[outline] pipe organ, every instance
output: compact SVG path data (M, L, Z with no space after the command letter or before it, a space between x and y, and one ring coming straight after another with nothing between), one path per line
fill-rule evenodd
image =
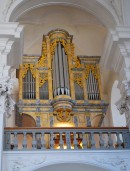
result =
M20 66L19 71L19 101L16 107L16 123L18 126L22 126L22 118L24 114L28 115L35 120L36 126L60 127L64 127L68 126L72 127L91 126L100 126L105 115L108 104L103 100L102 93L102 87L101 82L99 65L100 57L98 56L76 56L74 52L74 45L72 41L73 37L69 33L64 30L57 29L50 32L47 35L43 36L42 47L42 51L41 56L23 56L23 62Z

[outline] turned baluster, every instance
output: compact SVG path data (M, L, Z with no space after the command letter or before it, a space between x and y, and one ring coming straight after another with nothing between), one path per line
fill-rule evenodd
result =
M108 136L108 148L110 149L114 149L113 145L113 141L111 137L111 133L109 131Z
M23 134L24 138L23 136L23 141L22 146L23 144L23 149L26 149L27 147L27 146L26 133L25 131Z
M9 132L8 131L5 135L5 150L10 150L11 146L10 137L11 139L11 133Z
M91 149L96 149L95 145L94 134L95 133L91 133L90 140L91 145Z
M86 135L87 134L83 133L83 138L82 143L83 149L86 149L87 147L87 142Z
M14 146L13 150L17 150L18 148L18 141L17 136L17 132L14 132Z
M36 149L36 141L35 132L33 132L33 136L32 145L32 149Z
M118 149L122 149L123 147L122 146L122 142L119 136L120 133L118 133L120 132L116 133L117 139L117 147Z
M53 149L54 149L54 140L53 133L50 133L50 148Z
M76 137L76 133L72 134L74 135L74 148L75 150L78 149L78 145L77 147L78 143Z
M64 143L62 137L62 133L59 133L60 137L59 143L60 149L64 149L63 148Z
M42 132L41 137L41 148L42 150L46 149L45 146L46 145L44 137L45 134Z
M66 141L67 149L71 149L71 145L70 136L70 132L66 132Z
M102 137L102 133L101 132L99 133L100 141L99 139L100 149L104 149L105 148L104 145L104 141Z

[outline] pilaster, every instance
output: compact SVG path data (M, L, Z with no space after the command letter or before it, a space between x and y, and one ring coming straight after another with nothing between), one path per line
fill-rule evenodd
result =
M19 65L22 61L22 57L23 37L23 26L19 25L19 23L4 23L0 24L0 170L2 170L3 142L3 134L5 123L6 122L4 122L7 115L9 117L12 113L13 108L14 110L14 104L15 104L11 97L11 91L13 87L13 82L11 79L11 68L18 68Z

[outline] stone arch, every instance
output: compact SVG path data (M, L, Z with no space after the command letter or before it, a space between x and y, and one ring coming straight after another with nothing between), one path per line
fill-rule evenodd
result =
M37 166L33 168L33 171L41 171L45 170L48 171L52 171L52 169L54 170L53 171L57 170L58 171L62 169L64 171L64 166L65 168L65 170L70 169L71 166L71 170L76 170L77 168L77 171L78 171L79 168L79 166L81 171L93 170L91 171L107 171L111 170L107 167L103 165L92 163L87 162L83 161L78 162L76 161L70 162L72 161L64 162L56 161L54 162L53 160L53 162L45 164L43 165L45 166ZM59 166L58 167L60 168L58 170L57 168L55 169L53 168ZM82 167L82 170L81 169Z
M108 28L113 28L118 25L120 25L120 23L119 19L114 10L110 5L105 2L101 0L94 0L82 2L80 1L75 2L74 0L64 1L66 0L54 0L56 1L48 0L39 0L35 1L31 0L27 1L23 0L20 0L16 1L12 1L12 2L6 11L7 11L7 15L5 16L5 20L8 22L16 22L20 16L24 15L27 12L34 9L35 8L37 8L41 6L53 5L57 5L72 6L77 8L81 8L81 9L89 12L95 16Z

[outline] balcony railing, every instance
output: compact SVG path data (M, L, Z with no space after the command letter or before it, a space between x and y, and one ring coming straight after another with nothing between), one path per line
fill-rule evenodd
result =
M101 128L5 128L4 135L5 133L4 149L7 150L13 150L11 151L20 150L53 150L51 149L58 150L86 150L93 149L97 150L102 149L100 150L125 149L130 149L130 133L127 127L115 127L109 128L103 127Z

